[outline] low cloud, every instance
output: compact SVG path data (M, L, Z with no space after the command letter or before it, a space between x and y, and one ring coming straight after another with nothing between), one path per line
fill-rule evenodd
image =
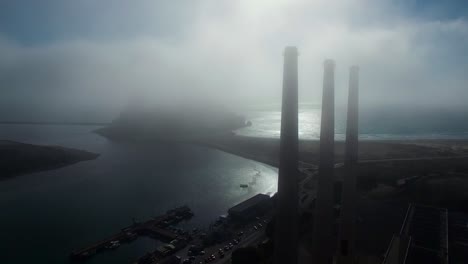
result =
M205 98L230 106L270 103L279 103L282 73L282 51L285 45L297 45L300 51L299 66L301 101L319 103L321 95L322 63L325 58L334 58L337 64L336 75L337 102L341 104L346 101L348 68L356 63L361 69L361 102L365 105L405 105L446 106L463 105L468 95L466 71L468 64L466 49L468 42L468 22L462 18L440 21L417 19L403 15L399 7L386 2L363 0L329 1L198 1L194 17L183 29L173 34L173 38L145 32L136 33L129 37L97 38L89 37L67 38L35 46L23 45L5 35L0 35L0 99L4 117L26 116L28 112L42 113L46 116L52 112L69 113L77 117L97 111L102 111L101 118L110 118L132 101L152 103L198 100ZM151 5L134 7L145 9L155 6ZM133 18L111 18L107 20Z

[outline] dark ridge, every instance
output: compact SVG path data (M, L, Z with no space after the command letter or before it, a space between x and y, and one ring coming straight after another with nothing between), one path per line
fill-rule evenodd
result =
M73 164L81 161L92 160L97 158L99 154L89 152L80 150L56 146L44 146L28 144L4 140L0 140L0 180L5 179L24 174L47 170L55 169Z

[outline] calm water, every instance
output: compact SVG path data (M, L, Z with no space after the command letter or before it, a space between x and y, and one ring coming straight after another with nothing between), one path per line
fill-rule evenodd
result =
M132 223L132 218L143 220L178 205L187 204L195 211L196 216L190 221L181 225L188 228L205 226L231 206L257 193L275 192L277 172L274 168L219 151L191 145L161 145L148 147L114 143L93 133L94 127L70 126L41 126L19 125L14 126L0 125L0 138L32 143L59 145L92 151L101 154L98 159L77 164L56 170L26 175L0 182L0 226L1 230L0 249L0 263L68 263L68 253L74 248L80 247L113 233ZM464 112L424 111L405 112L391 111L370 111L361 113L360 124L361 139L468 138L468 114ZM246 116L254 124L250 127L238 130L238 134L262 137L279 137L280 112L278 107L247 112ZM121 247L117 250L99 255L87 263L130 263L146 252L155 248L159 242L144 238ZM320 109L312 107L300 107L300 137L310 139L317 139L320 131ZM342 139L345 130L344 111L336 111L336 139ZM246 191L239 188L240 183L248 183L253 187Z
M91 132L94 127L66 126L37 126L21 125L11 126L1 125L0 130L0 138L32 143L62 145L91 151L102 154L97 160L83 162L57 170L31 174L0 182L0 226L1 230L0 249L0 263L68 263L68 255L73 248L80 247L111 234L132 223L132 218L143 220L176 206L187 204L193 209L196 215L192 220L182 225L188 228L206 226L219 215L225 213L229 207L257 193L275 192L277 171L272 167L219 151L196 146L184 145L160 145L152 147L139 147L111 142ZM150 239L140 239L129 245L124 245L117 250L99 255L87 263L131 263L146 252L154 249L157 243ZM239 188L240 183L249 183L253 187L246 191Z

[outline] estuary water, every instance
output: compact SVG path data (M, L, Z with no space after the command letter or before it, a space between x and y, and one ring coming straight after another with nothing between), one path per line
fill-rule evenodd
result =
M122 228L131 224L133 220L144 220L177 206L186 205L191 207L196 216L189 221L181 224L184 228L206 227L220 215L225 213L229 207L258 193L272 193L276 191L277 170L269 166L216 150L193 145L163 144L155 146L139 146L112 142L92 132L98 127L74 126L0 125L0 138L30 143L71 147L90 151L101 154L96 160L82 162L60 169L25 175L0 182L0 263L4 264L15 263L68 263L68 254L75 248L82 247L117 232ZM86 263L131 263L148 251L154 250L159 242L146 238L141 238L129 244L125 244L115 251L99 254ZM251 187L243 190L238 185L248 183Z

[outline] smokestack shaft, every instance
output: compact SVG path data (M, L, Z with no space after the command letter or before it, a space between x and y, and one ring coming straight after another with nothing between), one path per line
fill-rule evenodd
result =
M352 66L350 69L349 85L348 102L347 122L346 135L345 161L345 163L351 164L355 164L358 159L358 120L359 88L359 68L356 66Z
M334 249L333 236L334 223L333 214L333 201L334 197L333 192L334 176L333 172L334 168L334 72L335 64L331 59L324 62L324 76L323 83L322 106L321 128L320 137L320 152L319 171L317 185L317 195L315 211L314 232L314 247L313 254L315 259L315 263L331 263L333 255L333 247Z
M345 152L345 172L343 180L343 189L340 225L340 235L338 248L343 261L340 262L344 263L349 263L354 260L355 256L356 219L357 200L356 189L356 179L357 175L356 164L358 160L358 130L359 78L359 69L356 65L350 68L348 103L348 105Z
M286 47L284 55L283 90L282 101L281 128L280 151L280 161L278 177L277 208L275 250L275 263L279 264L288 263L297 263L297 250L298 236L297 232L298 220L298 184L297 180L298 152L298 53L296 47Z

